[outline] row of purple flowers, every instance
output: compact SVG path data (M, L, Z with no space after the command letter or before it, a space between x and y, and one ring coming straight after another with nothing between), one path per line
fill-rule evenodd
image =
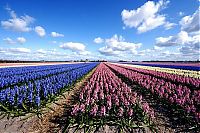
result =
M125 66L121 66L110 64L106 64L110 67L119 73L123 75L127 78L131 80L144 88L150 91L151 91L152 94L154 94L158 95L159 98L164 99L171 103L172 104L178 105L184 109L187 113L191 113L194 114L197 120L200 120L200 90L196 90L193 92L186 86L182 85L178 85L157 77L149 75L134 71L130 70L130 68Z
M154 117L154 111L150 108L148 103L144 102L143 102L142 98L143 99L141 95L139 95L135 92L134 92L105 65L105 64L101 63L97 68L89 80L84 86L81 90L79 95L79 99L75 105L73 105L73 107L71 111L71 115L76 117L79 116L81 117L85 115L95 118L98 117L106 117L113 116L118 118L122 118L135 119L140 116L141 117L146 118L149 120Z

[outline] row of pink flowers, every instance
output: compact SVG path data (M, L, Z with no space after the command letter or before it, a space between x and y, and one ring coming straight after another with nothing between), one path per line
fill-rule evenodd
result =
M126 66L126 68L133 70L133 71L145 74L152 75L152 76L168 80L168 81L172 81L177 83L182 84L193 87L199 88L200 86L200 79L186 76L176 74L172 74L164 72L149 70L140 68L130 67ZM119 66L121 66L120 64Z
M196 90L193 92L186 86L181 85L177 85L173 83L166 81L163 79L152 76L138 72L130 70L129 67L123 66L123 67L116 65L110 64L106 64L109 66L113 69L119 73L123 75L127 78L138 84L144 88L145 88L151 91L152 94L156 94L157 95L161 98L168 100L171 104L174 104L179 105L189 113L191 113L195 114L196 118L200 120L200 90Z
M154 117L154 111L149 107L148 103L142 101L142 96L138 95L137 93L132 91L125 83L121 81L121 79L116 76L105 64L101 63L96 69L94 73L89 80L80 91L78 102L74 106L71 113L74 117L80 114L87 114L91 116L92 117L101 116L109 116L114 115L120 118L121 117L126 118L135 117L138 112L137 111L138 109L143 110L143 114L142 114L145 118L147 115L149 119Z

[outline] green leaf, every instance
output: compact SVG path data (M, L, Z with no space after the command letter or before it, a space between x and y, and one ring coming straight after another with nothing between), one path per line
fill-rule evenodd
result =
M6 110L6 111L10 113L11 111L6 107L2 104L0 102L0 107L1 107Z
M23 101L22 104L23 108L27 111L28 110Z

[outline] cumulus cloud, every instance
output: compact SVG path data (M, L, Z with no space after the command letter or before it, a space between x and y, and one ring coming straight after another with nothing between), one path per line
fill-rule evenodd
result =
M94 39L94 43L100 44L104 42L104 40L102 38L98 37Z
M35 28L35 32L41 37L45 36L46 34L45 29L44 28L40 26L36 26Z
M34 22L35 19L33 17L26 15L18 17L16 13L11 9L7 7L6 10L8 11L11 18L7 20L3 21L1 21L1 25L4 29L8 29L13 31L22 32L27 32L31 31L31 29L30 24Z
M91 55L91 52L89 51L80 51L79 54L80 55L86 56L87 55Z
M166 30L168 30L172 28L177 24L174 23L166 22L164 26Z
M200 51L200 42L199 23L199 18L198 13L199 15L199 9L192 15L183 17L180 22L181 27L181 31L177 34L172 36L164 37L160 37L156 38L156 41L155 46L162 48L169 48L175 46L177 46L172 50L177 50L176 53L164 54L164 53L161 55L165 55L166 58L170 58L173 57L173 59L178 60L195 60L199 59Z
M72 51L75 55L84 56L91 55L91 52L86 50L86 46L84 44L75 42L67 42L62 44L61 43L60 48L64 49L68 49Z
M60 48L65 49L69 49L73 51L85 51L85 45L81 43L72 42L68 42L66 43L62 43L64 44L60 45Z
M98 59L97 55L94 56L88 51L74 52L70 53L66 52L62 52L58 50L54 49L42 49L32 50L24 48L1 48L0 46L0 59L4 59L13 60L13 59L18 60L36 60L41 61L39 60L54 61L64 61L68 60L68 61L72 60L89 59Z
M23 37L18 37L17 40L18 43L22 44L26 42L26 39Z
M36 50L36 53L41 54L46 54L47 52L47 51L43 49L40 49Z
M64 35L56 32L51 32L51 36L54 37L64 37Z
M18 53L16 54L25 53L29 53L32 51L30 49L26 48L11 48L3 49L3 48L0 50L5 51L9 53Z
M26 41L27 40L23 37L19 37L15 40L12 39L8 37L4 39L3 40L8 44L16 44L17 42L21 44L25 43Z
M156 39L156 45L159 47L163 47L178 46L178 48L179 56L171 54L171 56L175 56L180 58L181 59L185 59L184 56L186 56L191 59L194 60L195 60L199 59L200 51L200 34L188 34L187 32L183 31L182 31L177 34L178 35L172 36L170 36L165 38L161 37Z
M99 51L101 54L108 56L118 55L121 53L119 51L115 51L111 48L107 46L100 48Z
M22 53L30 53L32 51L30 49L26 48L11 48L9 49L11 52Z
M162 47L154 46L153 48L149 49L145 49L137 52L136 56L144 56L149 57L159 53L163 51L165 49Z
M125 53L129 52L127 53L135 54L137 53L136 49L141 47L142 44L141 43L137 43L127 42L125 40L122 36L119 36L115 34L114 36L109 39L105 39L105 44L107 45L99 49L99 51L101 54L110 56L113 55L117 55Z
M187 55L187 54L191 54L195 55L195 54L199 56L200 54L200 34L196 34L198 35L191 36L188 42L189 43L187 43L180 48L179 50L182 54Z
M3 41L4 41L8 44L16 44L16 42L10 38L8 37L6 38L4 38Z
M164 47L175 46L182 45L189 42L190 40L191 42L191 38L189 37L187 32L183 31L179 32L177 35L173 36L165 37L160 37L156 38L156 45L160 47Z
M150 30L154 29L159 26L163 25L167 25L166 26L168 30L170 26L171 28L173 25L166 21L166 19L165 15L163 15L159 14L159 10L160 11L167 6L166 5L170 2L168 1L161 0L157 2L157 3L153 1L149 1L147 2L143 5L135 10L126 10L124 9L121 13L122 18L123 22L124 23L126 27L133 28L137 28L138 33L141 33L146 32Z
M199 12L200 8L199 7L193 15L183 17L180 22L179 22L181 26L181 30L183 30L189 33L192 32L198 32L200 28L199 23Z

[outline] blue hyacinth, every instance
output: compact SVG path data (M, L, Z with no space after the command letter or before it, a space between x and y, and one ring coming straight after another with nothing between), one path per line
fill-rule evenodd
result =
M83 76L83 75L87 73L99 63L89 63L85 64L81 63L82 64L69 64L61 65L30 67L16 68L12 68L0 69L0 103L4 104L5 103L10 103L10 107L14 106L18 106L18 108L22 108L22 103L26 104L29 106L33 105L29 103L34 103L37 107L41 106L41 103L44 99L44 101L48 100L50 94L51 95L58 95L61 91L64 87L65 88L70 85L79 78ZM14 85L11 88L6 86L10 86L8 85ZM6 88L2 88L4 87L8 87Z
M38 107L40 106L40 101L41 103L40 99L40 96L38 95L36 95L35 100L35 102Z

